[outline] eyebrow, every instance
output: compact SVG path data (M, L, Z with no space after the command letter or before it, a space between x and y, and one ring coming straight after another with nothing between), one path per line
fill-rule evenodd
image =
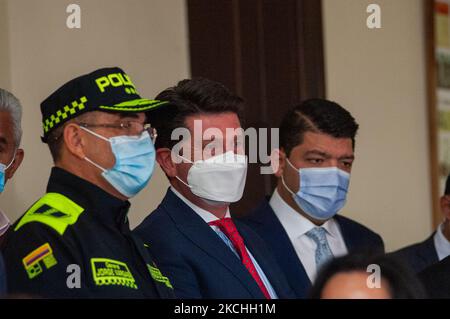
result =
M304 154L306 155L304 156L315 155L321 156L327 158L331 158L331 155L328 154L324 152L316 150L310 150L312 151L308 151Z
M312 151L307 151L305 154L305 156L312 155L317 155L323 157L327 159L331 158L332 156L324 152L316 150L310 150ZM355 156L353 155L345 155L338 158L340 160L354 160Z
M347 155L340 157L339 160L347 160L345 159L350 160L354 160L355 158L355 156L353 155Z

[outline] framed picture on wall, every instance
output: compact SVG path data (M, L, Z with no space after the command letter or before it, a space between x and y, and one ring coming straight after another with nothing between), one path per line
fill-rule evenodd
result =
M440 211L439 198L444 193L447 176L450 174L450 0L424 0L425 4L425 25L427 71L428 109L429 131L430 160L432 191L433 215L433 221L435 227L442 221L442 215Z

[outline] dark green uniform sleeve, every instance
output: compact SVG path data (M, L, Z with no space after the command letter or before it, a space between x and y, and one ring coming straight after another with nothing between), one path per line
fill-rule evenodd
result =
M3 251L7 275L9 295L20 297L67 298L88 297L90 289L85 282L86 274L86 265L83 265L83 259L75 253L80 250L74 247L76 243L64 239L62 235L46 225L38 222L33 222L22 226L19 230L10 232Z

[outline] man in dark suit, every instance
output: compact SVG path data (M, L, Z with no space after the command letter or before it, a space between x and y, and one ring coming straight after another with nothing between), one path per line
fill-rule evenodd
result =
M244 222L259 234L270 247L298 298L305 297L320 268L332 258L360 250L369 250L375 253L384 253L384 245L381 237L362 225L345 217L336 215L345 204L351 169L354 158L354 143L358 126L351 114L339 105L326 100L316 99L306 101L290 110L285 116L280 127L280 148L272 162L278 182L276 189L270 199L265 199L258 208L243 218Z
M426 269L419 273L419 277L422 281L427 292L429 298L450 298L450 255L439 262L432 265L426 268Z
M450 255L450 174L447 178L444 194L440 199L440 207L444 217L443 222L439 225L434 233L428 238L425 241L408 246L392 253L393 256L412 268L417 273L434 264L437 263Z
M242 100L220 84L206 79L181 80L175 87L169 88L158 95L159 99L169 102L168 108L154 115L156 122L152 122L158 133L156 144L158 162L168 178L171 186L161 204L134 230L148 246L152 253L158 256L161 269L169 278L178 298L255 298L259 299L290 298L293 294L282 272L262 240L247 226L230 218L229 204L240 199L244 190L247 168L247 160L242 145L235 142L240 139ZM184 137L180 142L171 139L171 135Z

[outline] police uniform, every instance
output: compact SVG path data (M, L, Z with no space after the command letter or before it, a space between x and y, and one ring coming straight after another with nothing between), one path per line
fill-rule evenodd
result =
M34 204L13 226L7 238L3 252L8 278L9 294L53 298L173 298L173 288L169 279L160 272L154 259L142 242L131 233L127 217L130 203L113 196L95 185L61 168L53 167L47 188L47 193ZM139 97L128 76L119 68L102 69L88 75L73 80L61 88L40 105L43 115L44 134L43 141L47 140L51 131L69 119L78 116L78 111L95 110L103 106L113 111L114 108L140 112L158 105L158 101L144 100ZM84 105L80 108L79 103L60 103L64 101L81 101ZM109 99L110 103L105 103Z

